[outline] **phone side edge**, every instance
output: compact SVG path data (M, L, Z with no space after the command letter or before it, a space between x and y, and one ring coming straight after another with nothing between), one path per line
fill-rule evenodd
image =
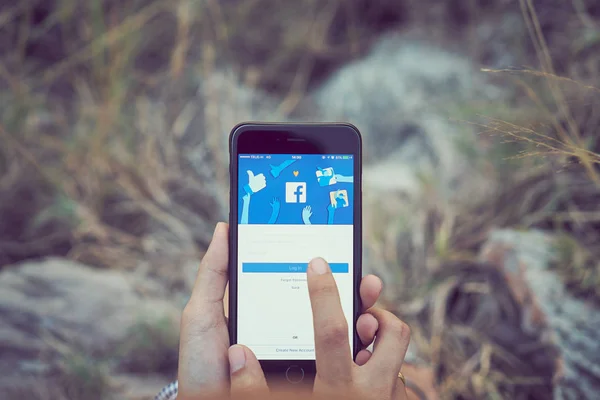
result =
M244 129L248 124L247 122L242 122L233 127L229 136L229 220L229 244L228 267L228 274L229 280L228 285L229 295L228 318L228 326L230 345L237 344L237 307L238 301L237 280L237 236L238 225L237 222L237 203L238 193L237 182L238 178L237 139Z
M362 200L363 196L362 173L362 135L359 130L354 124L347 123L342 124L352 130L355 134L357 143L354 170L355 181L354 190L355 195L354 226L354 238L355 244L353 253L354 263L354 319L353 358L355 358L362 347L362 344L356 328L358 319L362 311L362 301L360 295L360 287L362 279L362 268L363 264L362 259L362 248L363 244L362 229Z

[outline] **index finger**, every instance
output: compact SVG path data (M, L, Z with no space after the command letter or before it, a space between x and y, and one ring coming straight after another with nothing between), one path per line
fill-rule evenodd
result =
M331 385L343 384L351 378L352 356L349 341L349 333L348 324L343 312L337 287L329 265L321 258L316 258L310 262L307 277L309 293L313 315L313 321L315 337L315 344L317 376Z

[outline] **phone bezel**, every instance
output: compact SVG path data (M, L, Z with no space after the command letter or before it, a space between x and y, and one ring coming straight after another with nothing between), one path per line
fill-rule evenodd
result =
M302 124L280 123L258 123L247 122L236 125L232 130L229 139L230 161L229 268L229 323L230 343L237 344L237 241L238 209L238 154L352 154L354 162L354 245L353 263L354 267L353 332L353 358L361 348L361 343L356 330L356 323L361 310L359 290L362 277L362 140L359 130L353 125L346 123L308 123ZM315 360L259 360L267 376L284 374L289 366L298 366L304 369L305 376L314 377L316 369Z

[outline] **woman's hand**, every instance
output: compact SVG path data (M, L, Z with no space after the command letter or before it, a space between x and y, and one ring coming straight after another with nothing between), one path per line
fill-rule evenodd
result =
M370 342L376 336L373 353L365 349L359 352L354 363L351 355L347 321L343 313L337 288L332 272L325 260L318 258L311 261L308 271L308 285L313 315L317 372L314 389L315 394L324 396L345 395L367 400L407 399L406 390L398 376L407 350L410 338L410 331L408 326L391 313L377 308L369 308L359 319L357 329L362 328L361 340Z
M189 300L183 311L180 334L179 364L178 371L178 400L197 399L212 393L226 393L229 389L229 374L227 354L229 346L229 337L226 317L224 311L224 299L228 278L228 224L220 223L216 226L211 243L200 264L193 290Z
M249 349L236 345L229 351L229 337L223 302L228 279L228 225L220 222L215 229L212 241L200 265L193 291L183 313L181 326L180 341L178 384L178 400L202 398L209 393L222 393L230 390L230 366L234 375L243 368L235 370L234 366L240 367L239 347L244 348L245 365L258 366L255 356ZM372 307L378 299L382 289L381 279L369 274L361 280L360 293L364 312ZM359 316L357 330L363 344L366 348L372 342L381 322L377 314L370 311ZM356 361L361 365L367 362L370 354L363 349Z
M407 400L406 388L398 377L409 343L410 333L408 326L392 314L381 309L371 308L360 317L363 322L358 325L362 327L361 339L365 343L370 343L376 334L373 354L364 348L357 356L356 362L353 361L348 332L348 325L342 310L337 287L329 265L322 259L318 258L311 261L308 271L308 286L313 314L317 374L315 380L313 396L317 398L352 398L364 400ZM233 346L229 351L231 367L231 391L233 395L268 395L267 386L259 364L250 350L242 346ZM235 360L241 360L245 358L244 363L237 364Z

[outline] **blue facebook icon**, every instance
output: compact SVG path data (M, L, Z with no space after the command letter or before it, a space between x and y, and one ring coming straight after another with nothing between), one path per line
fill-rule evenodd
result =
M286 196L285 194L286 203L306 203L306 182L286 182Z

